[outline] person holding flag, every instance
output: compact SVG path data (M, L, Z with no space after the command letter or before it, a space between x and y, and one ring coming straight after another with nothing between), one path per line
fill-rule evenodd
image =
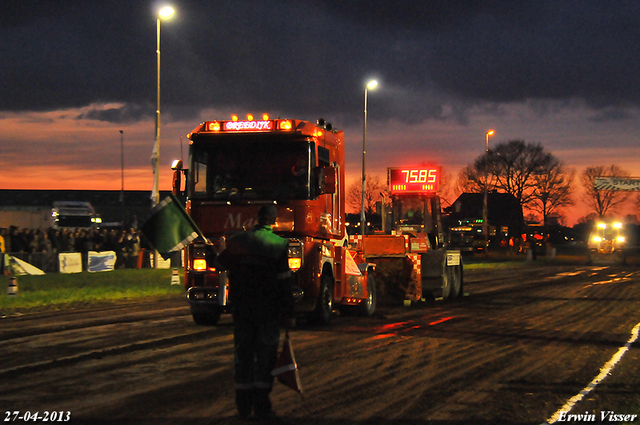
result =
M272 373L278 357L278 347L280 339L280 327L283 322L288 326L294 326L293 309L294 304L287 253L288 240L273 233L271 226L276 222L278 212L274 204L261 206L258 215L258 224L249 231L238 233L229 239L225 249L218 256L218 262L229 271L229 301L232 307L234 323L234 379L236 394L236 404L240 419L250 419L252 412L257 418L267 420L275 418L269 395L272 389L274 378Z

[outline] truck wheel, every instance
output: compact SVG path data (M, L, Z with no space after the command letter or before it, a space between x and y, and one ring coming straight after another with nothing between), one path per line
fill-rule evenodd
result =
M375 280L372 270L369 270L367 277L367 290L369 295L367 299L360 307L360 313L364 316L368 317L373 315L376 309L377 299L377 294Z
M443 300L447 300L450 296L451 289L450 285L448 269L445 262L445 265L443 266L442 283L442 296Z
M450 271L451 290L450 297L452 299L460 297L462 294L462 283L461 270L460 266L453 266L449 267Z
M460 266L446 266L446 262L444 266L442 293L443 299L452 299L456 298L460 296L462 292L462 279L460 270Z
M196 311L192 310L192 316L194 321L197 325L208 326L213 326L217 324L221 316L221 312L219 308L214 307L209 309Z
M321 278L321 287L316 308L316 318L318 323L324 325L328 325L331 319L333 308L333 280L330 274L323 274Z

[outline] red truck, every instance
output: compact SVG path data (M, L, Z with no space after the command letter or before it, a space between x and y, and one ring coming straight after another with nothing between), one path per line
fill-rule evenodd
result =
M260 120L254 118L208 121L197 126L190 134L189 164L186 170L178 163L174 168L174 194L184 197L187 212L200 229L204 237L195 240L186 247L184 283L193 318L196 323L211 325L219 321L221 314L229 312L227 272L218 268L215 262L216 254L224 249L226 237L254 225L259 208L266 203L276 205L279 215L273 231L289 240L289 265L293 272L297 313L314 319L323 324L329 324L334 309L370 316L376 310L377 292L374 274L375 267L355 245L349 245L345 221L345 135L321 118L317 123L293 119L271 119L264 115ZM183 191L181 185L181 174L186 174L186 184Z

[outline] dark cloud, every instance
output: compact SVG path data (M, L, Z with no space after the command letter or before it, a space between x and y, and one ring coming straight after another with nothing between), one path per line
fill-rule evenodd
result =
M76 117L79 120L87 119L110 122L111 123L128 123L135 122L155 116L155 111L152 110L153 106L149 105L144 106L133 104L127 104L120 106L106 109L100 108L92 108Z
M145 74L154 75L155 67L153 61L145 60L141 46L146 41L140 23L133 24L140 13L135 7L121 2L82 2L31 1L27 2L15 2L15 7L5 9L5 20L11 21L9 26L0 27L0 56L6 59L0 70L0 109L20 111L29 110L50 110L61 108L85 106L95 102L121 101L151 98L155 92L154 83L145 81ZM155 25L152 19L147 19L148 40L153 46ZM155 51L148 55L155 58Z
M0 26L4 28L26 25L31 21L43 18L55 20L66 16L83 3L85 3L81 0L71 0L60 2L55 0L43 1L3 0L0 15Z
M613 122L618 121L623 121L631 118L632 116L626 110L613 107L609 107L604 109L598 110L595 114L588 118L588 121L599 123Z
M430 117L444 120L443 103L454 109L453 118L464 123L466 107L483 102L507 102L580 99L596 109L640 105L640 36L640 1L564 1L393 1L382 0L337 2L330 0L273 1L241 0L233 2L185 0L175 2L176 18L162 24L162 109L182 114L202 108L242 108L248 111L274 111L301 116L332 115L350 119L361 115L363 83L371 76L378 76L383 84L372 100L384 117L418 121ZM155 20L152 3L119 0L71 1L7 1L0 19L0 82L0 111L45 110L84 106L100 102L120 102L129 105L149 105L153 115L156 92ZM138 106L123 110L95 111L82 117L111 121L147 118Z
M415 33L444 34L469 26L469 22L489 16L503 16L520 24L525 25L537 19L540 14L540 1L521 1L517 2L484 0L431 0L427 1L405 0L397 0L393 2L382 0L341 2L338 4L331 0L308 0L308 3L317 5L332 16L343 18L359 26L377 31L382 30L389 35L401 35L410 31Z
M557 99L580 98L594 105L612 105L638 102L640 62L634 57L638 46L638 24L630 21L639 17L640 3L598 3L582 2L556 2L553 8L541 1L542 16L525 27L514 25L516 21L499 21L492 15L458 31L437 47L434 55L443 67L434 69L433 79L442 87L463 97L474 97L496 101L521 101L527 99Z

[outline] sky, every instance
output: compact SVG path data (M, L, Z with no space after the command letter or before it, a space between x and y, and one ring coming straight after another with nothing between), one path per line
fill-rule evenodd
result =
M162 4L171 4L177 12L161 24L161 118L160 189L170 190L171 160L188 156L188 133L202 121L252 113L316 121L322 117L345 132L347 180L353 183L361 178L364 90L368 80L377 79L378 87L367 94L367 173L386 182L386 168L436 163L454 180L460 170L485 152L486 131L494 129L489 145L516 140L538 143L579 174L588 166L617 164L632 176L640 176L640 1L393 0L250 0L218 1L178 0L161 3L150 0L2 0L0 8L0 189L121 189L123 173L125 190L151 190L153 178L150 160L155 136L157 12ZM568 225L587 213L577 194L575 207L566 211Z

